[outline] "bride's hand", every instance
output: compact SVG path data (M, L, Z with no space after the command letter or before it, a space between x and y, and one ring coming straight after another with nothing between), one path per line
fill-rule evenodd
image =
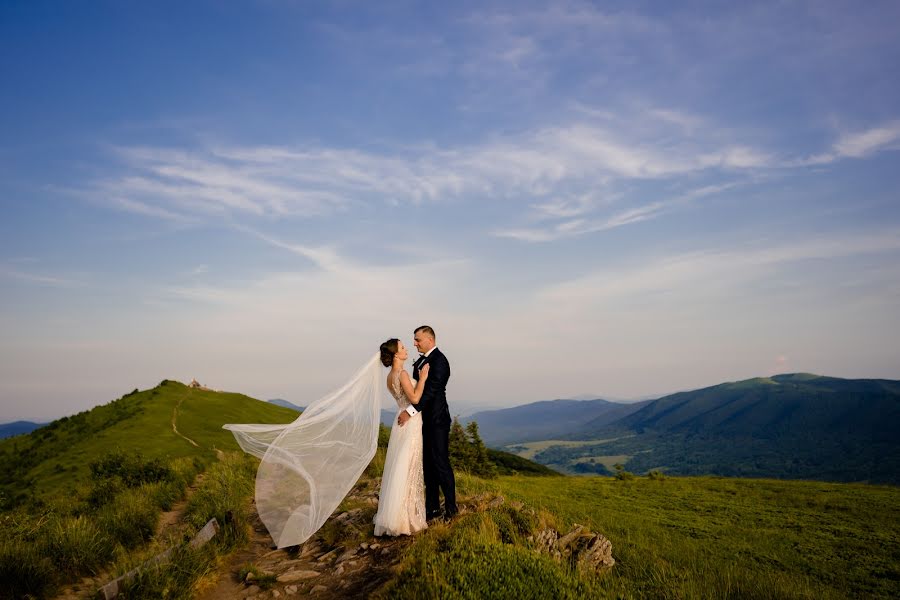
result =
M427 364L422 366L419 370L419 379L424 382L427 379L430 367L431 366Z

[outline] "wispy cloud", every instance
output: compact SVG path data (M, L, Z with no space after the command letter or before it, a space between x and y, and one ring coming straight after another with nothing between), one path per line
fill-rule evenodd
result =
M331 147L207 146L191 151L149 147L120 148L117 153L122 169L96 182L96 190L113 208L170 220L245 215L249 217L315 216L329 214L374 201L387 204L430 202L463 198L512 199L544 207L548 213L571 214L581 200L564 206L556 199L561 190L582 190L581 197L612 180L647 180L713 170L744 170L765 167L770 160L767 152L737 144L719 145L713 140L626 137L621 130L578 122L569 126L547 127L523 134L485 140L481 143L441 148L430 145L389 148L380 153Z
M590 212L599 204L597 192L580 194L575 197L561 198L555 198L532 205L534 220L539 221L546 219L563 218L572 218L580 216ZM609 198L607 198L605 203L609 203Z
M268 244L306 258L321 270L329 272L348 272L354 268L339 255L333 247L312 247L284 241L275 237L246 226L235 226L236 230L246 233Z
M494 236L526 242L547 242L599 232L657 218L669 212L680 209L698 199L718 195L746 184L746 180L737 180L724 183L707 185L685 192L672 192L663 200L643 204L629 208L609 208L613 203L620 202L624 194L611 194L604 197L604 202L597 202L595 193L568 200L556 200L545 204L533 205L530 220L538 224L520 228L500 228L493 231ZM606 215L596 216L602 210L606 210Z
M145 216L155 217L160 219L182 223L188 223L194 220L185 215L179 214L161 207L147 204L141 201L123 197L108 197L106 200L108 205L123 211Z
M0 278L5 278L26 283L57 288L66 288L79 287L86 284L82 281L66 276L52 275L27 271L0 264Z
M812 156L797 162L798 165L819 165L831 163L844 158L864 158L880 152L900 149L900 120L895 120L865 130L842 134L834 143L830 151Z
M860 132L842 136L835 144L834 148L837 154L843 157L862 158L883 150L900 148L900 120Z
M493 235L529 242L547 242L566 237L570 237L603 231L654 218L663 212L666 204L659 202L618 212L604 219L570 219L559 222L548 227L524 229L503 229L495 231Z
M900 120L839 138L828 152L809 158L787 158L775 152L723 139L715 126L702 119L680 111L654 108L628 114L546 128L454 147L439 147L432 144L388 147L379 152L337 147L209 145L190 150L149 147L118 148L121 170L96 182L94 190L113 208L160 219L185 223L216 219L239 222L247 218L321 217L345 212L353 208L458 201L505 201L516 207L521 225L487 224L494 236L528 242L545 242L599 232L660 217L690 201L750 182L755 174L872 155L895 147L900 141ZM654 181L675 182L689 177L700 186L690 194L654 192L651 199L629 184ZM328 261L308 248L291 248L316 262Z
M693 252L662 258L636 268L617 267L588 274L563 283L549 286L541 292L540 296L552 304L576 302L590 304L601 298L639 298L648 294L691 291L697 286L722 286L732 291L736 289L735 281L753 280L783 265L818 259L832 259L870 254L900 252L900 230L888 229L879 232L837 235L827 238L812 238L795 243L781 242L776 244L761 242L736 250L708 250Z

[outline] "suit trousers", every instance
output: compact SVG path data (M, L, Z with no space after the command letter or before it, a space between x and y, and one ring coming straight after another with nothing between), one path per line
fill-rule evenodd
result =
M442 427L423 423L423 456L426 504L426 517L430 519L440 515L440 491L444 496L444 512L447 517L456 515L457 509L455 491L455 480L449 458L449 427Z

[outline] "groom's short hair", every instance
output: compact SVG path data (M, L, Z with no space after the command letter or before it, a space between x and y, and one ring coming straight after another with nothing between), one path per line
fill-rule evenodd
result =
M432 327L427 325L423 325L418 327L414 330L414 334L421 333L419 332L426 334L430 336L436 340L436 335Z

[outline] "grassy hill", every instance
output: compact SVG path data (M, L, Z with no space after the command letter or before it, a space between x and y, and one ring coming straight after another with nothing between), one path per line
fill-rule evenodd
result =
M614 422L572 433L565 439L581 441L577 444L551 444L533 455L536 461L570 472L592 458L597 464L619 462L637 473L660 468L670 473L689 475L712 474L735 476L900 483L900 439L896 434L896 424L900 418L900 382L888 380L848 380L804 374L791 374L736 382L675 394L645 404L638 410Z
M758 437L774 438L802 431L871 436L873 442L889 441L896 430L884 421L900 414L900 382L887 380L848 380L804 374L790 374L723 384L699 390L671 395L652 402L617 422L615 426L636 431L647 430L698 433L714 431L723 435L750 435Z
M240 452L232 434L220 427L227 422L291 422L297 412L237 394L190 388L177 382L165 381L152 390L136 390L112 402L51 423L30 433L0 441L0 597L53 597L63 585L92 576L104 582L190 536L213 517L221 524L222 534L212 547L213 554L229 552L246 538L247 516L256 468L255 459ZM166 527L163 512L174 510L177 503L182 517L176 529ZM190 559L199 573L211 567L212 553Z
M54 493L76 481L88 478L90 463L116 448L141 454L148 459L157 458L168 460L184 457L215 458L215 450L240 450L230 431L222 430L222 424L243 422L276 423L293 421L298 416L295 411L257 400L241 394L195 389L174 381L165 381L155 388L143 391L134 391L117 400L70 417L64 417L26 435L0 441L0 493L10 501L28 496Z

